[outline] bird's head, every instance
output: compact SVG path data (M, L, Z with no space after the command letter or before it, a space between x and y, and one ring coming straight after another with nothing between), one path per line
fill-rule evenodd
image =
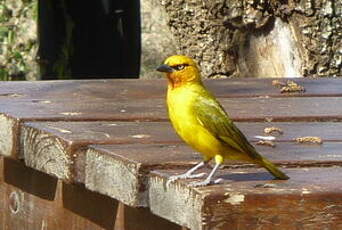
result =
M201 79L200 75L199 70L195 62L190 58L186 56L179 55L175 55L167 58L162 65L159 66L156 70L160 72L164 72L168 78L169 84L172 88L176 88L183 85L183 84L192 82L197 83L201 83Z

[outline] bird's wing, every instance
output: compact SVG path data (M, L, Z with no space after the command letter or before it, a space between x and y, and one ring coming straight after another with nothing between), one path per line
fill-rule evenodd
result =
M201 125L205 128L216 137L231 147L241 152L247 153L252 159L258 159L260 156L256 151L254 147L250 144L244 134L237 128L223 108L211 95L206 96L198 94L196 98L196 103L194 103L194 112Z

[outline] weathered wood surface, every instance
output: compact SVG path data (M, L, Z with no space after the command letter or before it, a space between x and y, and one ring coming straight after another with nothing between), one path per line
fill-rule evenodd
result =
M150 213L149 209L145 208L137 209L125 208L123 217L117 213L118 202L108 197L90 191L86 189L81 185L75 185L67 184L55 178L27 167L23 163L16 161L0 157L0 168L1 172L0 177L0 229L3 230L62 229L79 230L89 229L98 230L126 230L157 229L180 230L179 226Z
M167 120L166 110L165 106L164 99L137 99L133 101L128 99L119 101L106 99L100 100L85 101L79 100L70 100L70 98L65 98L54 103L45 103L43 99L42 102L29 103L28 101L16 101L14 107L12 102L8 101L2 104L0 111L0 131L0 151L1 155L16 157L18 153L17 145L19 141L19 127L21 122L30 121L52 121L56 120L73 121L109 121L126 120L156 121ZM342 119L342 97L302 97L280 98L222 98L220 100L231 116L234 120L243 121L334 121Z
M150 171L154 169L173 169L180 168L184 171L197 163L201 160L200 156L188 147L184 145L121 145L95 146L89 149L86 156L85 185L89 189L112 197L132 206L147 206L149 201L148 196L148 176ZM342 142L327 142L321 146L303 145L292 143L282 143L273 148L262 146L257 146L257 149L266 157L273 161L274 163L289 167L295 167L318 166L325 167L342 166ZM242 168L257 167L257 166L240 162L226 162L225 168Z
M62 95L67 97L92 99L91 98L113 99L113 97L118 98L133 98L146 97L150 98L157 97L164 97L166 88L166 79L142 80L127 80L129 79L122 80L118 79L112 80L105 80L89 80L49 81L40 81L4 82L0 82L0 102L6 100L37 99L58 99ZM245 79L236 79L222 80L223 79L212 80L203 80L210 90L213 90L218 97L254 97L267 95L272 97L303 96L342 96L342 87L339 83L339 79L333 78L321 78L317 79L303 78L294 79L295 81L306 89L305 93L280 93L280 89L272 85L272 81L277 79L257 79L253 78ZM278 80L285 83L288 79L278 79Z
M268 217L276 212L282 213L281 208L291 204L300 213L298 225L312 230L316 226L334 229L342 219L339 213L341 191L335 187L342 163L342 139L340 135L342 114L342 91L338 79L307 80L297 80L306 88L306 93L281 94L279 89L272 86L270 80L227 80L207 82L234 120L241 130L255 143L255 135L269 135L262 132L265 127L275 126L283 129L284 135L276 135L276 147L255 146L262 154L282 167L295 179L284 182L287 186L274 192L267 183L278 183L264 170L253 165L240 162L228 162L220 173L225 179L233 179L230 190L221 195L220 191L231 184L197 189L186 187L187 181L176 182L167 187L165 182L170 174L183 172L200 160L200 156L182 143L174 133L167 119L164 100L165 94L165 81L121 81L122 86L110 85L111 81L77 81L65 82L29 83L26 90L23 82L20 89L13 84L0 84L0 147L0 155L23 159L26 166L20 163L24 170L16 169L14 160L5 160L4 173L11 164L18 172L15 177L5 176L0 188L4 195L13 189L23 190L30 203L37 203L38 210L27 207L28 213L38 212L36 219L40 224L46 207L63 208L58 212L48 211L47 215L62 217L83 229L94 224L101 229L121 228L126 223L114 222L124 216L138 220L151 218L149 224L160 221L166 226L176 226L152 216L145 210L124 208L116 214L116 202L111 208L107 206L103 210L111 209L108 214L96 212L102 202L109 204L114 198L130 206L150 206L153 212L173 222L195 229L221 229L232 228L252 229L253 225L263 229L294 227L290 213L280 217ZM57 183L49 187L55 187L56 196L53 200L37 196L37 179L22 177L26 182L14 183L21 180L19 175L27 170L26 165L45 173L34 171L34 175L42 175ZM248 218L248 215L257 215L257 205L263 202L258 191L267 194L265 204L275 204L277 196L287 204L276 204L272 212L261 207L260 218ZM293 138L316 135L323 139L322 145L296 143ZM244 206L221 205L222 199L235 202L230 196L243 191ZM323 221L317 217L314 206L323 195L327 197L320 205L322 213L336 222ZM325 187L308 187L312 181L327 176L322 182L327 184L334 173L338 175L329 181L333 184ZM27 219L13 219L8 213L0 214L0 220L9 221L29 226ZM93 211L87 209L87 200L92 201L94 195L102 197ZM195 199L201 209L184 209ZM8 196L0 196L0 205L9 206ZM305 200L299 200L299 195L303 188L310 189L311 194L304 189ZM165 204L170 205L170 215L166 215ZM255 181L266 184L250 188ZM137 229L138 225L128 225L127 229ZM70 214L63 209L69 209L75 216L65 217ZM83 185L65 184L75 181ZM75 196L84 193L89 194L81 198ZM311 169L314 177L306 176ZM178 210L177 216L171 212ZM59 197L58 206L55 198ZM218 193L210 190L216 188ZM41 225L31 225L37 228Z
M37 169L57 176L60 178L81 181L84 175L78 170L75 171L71 168L78 167L78 161L82 158L85 151L85 147L90 144L121 144L144 143L180 143L181 141L175 134L168 122L42 122L36 122L34 123L27 123L22 127L23 143L25 147L22 152L26 157L22 156L26 161L27 165ZM291 123L245 123L237 122L238 127L242 130L251 141L256 141L255 135L267 135L263 133L265 127L275 126L280 128L284 131L284 135L276 135L276 142L293 141L298 137L313 135L321 137L324 142L329 141L340 141L339 131L342 127L340 122L328 122L324 123L312 122L305 123L301 122ZM66 172L61 174L55 171L61 168L65 168ZM44 162L55 163L49 168ZM54 148L49 147L51 143L55 143Z
M3 230L17 230L22 229L26 230L35 229L70 229L74 230L89 229L103 230L106 229L112 229L115 223L115 219L117 202L107 197L92 193L84 189L79 189L77 191L66 191L65 185L60 181L50 176L26 167L22 163L4 158L4 181L1 185L5 191L0 195L5 197L5 202L1 209L4 216L3 225Z
M153 166L164 167L176 167L192 165L200 160L200 156L186 146L182 142L175 134L169 122L29 122L22 127L23 145L21 158L25 159L26 165L69 182L76 182L83 183L90 189L112 197L132 206L147 206L146 191L146 177L149 171ZM342 128L342 123L336 122L321 123L317 122L308 122L284 123L280 122L264 123L237 122L237 126L246 134L247 138L253 142L257 141L256 135L268 135L263 132L264 128L273 126L281 128L284 133L283 135L275 135L277 147L273 148L262 146L256 146L265 156L280 163L289 165L300 164L327 164L342 160L342 138L339 133ZM305 136L319 136L324 141L323 145L306 145L295 143L295 138ZM93 144L106 144L110 146L98 146L87 152L87 146ZM167 150L167 155L162 153ZM291 157L296 154L296 158Z
M133 208L129 206L123 205L122 204L123 210L123 219L121 227L119 227L114 230L147 230L151 229L155 230L159 230L163 229L168 230L187 230L176 224L166 220L158 216L152 214L150 210L147 208Z
M179 139L171 129L170 124L157 122L45 122L37 122L33 123L26 123L21 129L23 146L22 151L21 158L25 159L26 165L49 174L56 176L61 179L70 181L84 182L85 151L87 146L91 144L124 144L147 143L180 143Z
M155 98L151 99L144 98L134 99L103 99L85 100L65 98L60 100L52 101L48 103L44 100L33 100L6 101L1 105L1 113L8 115L2 117L3 120L10 119L8 120L29 121L36 120L41 121L66 120L70 121L123 120L137 120L158 121L167 119L165 104L164 99ZM293 97L287 98L255 97L249 98L223 98L219 99L234 120L257 121L263 121L268 119L272 119L276 121L301 120L333 120L333 118L342 119L341 110L342 101L341 97ZM13 103L17 104L13 107Z
M18 151L17 147L19 142L19 127L22 121L91 121L144 120L148 121L155 120L167 120L166 110L164 101L165 93L165 80L141 81L120 81L101 80L97 81L35 82L0 83L0 137L0 155L17 157ZM342 99L336 96L341 95L342 90L336 79L309 80L305 79L298 80L306 87L306 93L281 94L279 89L272 85L271 80L256 80L244 81L240 80L224 81L207 81L208 86L219 96L222 103L234 120L255 121L264 121L325 120L342 120L342 113ZM287 98L293 94L300 97Z
M187 183L192 180L185 180L174 182L168 185L166 184L168 176L183 172L179 170L155 170L150 178L149 197L151 211L159 215L191 229L201 230L238 229L252 230L256 229L267 230L275 229L282 230L295 229L316 230L321 229L338 230L342 228L342 183L340 179L342 175L342 167L302 167L282 169L292 178L287 181L280 181L272 180L272 176L261 169L231 169L221 170L217 176L224 179L223 185L194 188L188 187Z
M3 156L0 156L0 209L4 210L5 206L5 189L4 185L3 170ZM5 212L3 211L1 211L0 214L0 229L4 229L5 216Z

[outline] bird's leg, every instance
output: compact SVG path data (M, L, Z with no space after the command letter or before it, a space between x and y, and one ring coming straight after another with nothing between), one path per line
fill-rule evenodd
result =
M215 173L219 167L221 165L218 163L216 163L215 166L206 179L202 181L196 181L189 183L189 186L193 187L197 187L204 186L212 184L216 184L220 183L221 180L218 180L212 181L212 178Z
M222 180L223 179L218 179L213 181L212 178L218 169L219 167L223 162L224 161L222 156L220 155L216 155L215 158L215 163L216 163L214 167L206 179L202 181L196 181L189 183L189 186L193 187L197 187L204 186L212 184L219 184Z
M170 177L169 178L167 183L169 184L171 182L175 181L179 179L199 178L204 176L206 173L193 174L195 171L204 166L209 162L207 161L202 161L184 173L179 175L175 175Z

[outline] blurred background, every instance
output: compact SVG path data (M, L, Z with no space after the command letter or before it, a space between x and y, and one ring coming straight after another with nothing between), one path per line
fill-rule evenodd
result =
M153 70L167 56L178 53L192 56L201 66L203 76L212 78L245 77L333 77L342 75L342 1L326 0L294 0L282 1L260 0L221 0L217 1L149 0L135 1L93 0L56 1L48 0L0 0L0 80L76 79L91 78L157 78L161 76Z

